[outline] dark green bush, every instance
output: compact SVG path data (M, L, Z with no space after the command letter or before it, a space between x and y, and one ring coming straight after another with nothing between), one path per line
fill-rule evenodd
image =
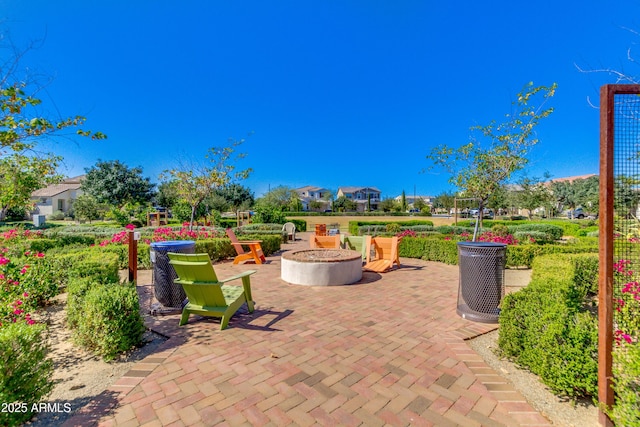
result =
M140 311L138 296L135 286L127 283L123 284L112 284L97 285L88 289L84 298L84 315L78 318L77 327L74 331L74 340L79 344L107 360L111 360L119 354L132 349L140 344L145 330L144 324Z
M291 222L295 224L296 228L296 232L306 232L307 230L307 223L305 220L293 219L287 219L288 222Z
M597 318L588 308L591 304L597 284L597 278L598 256L591 254L543 256L536 258L533 264L532 281L526 288L506 296L502 303L498 344L503 354L540 376L543 382L555 392L570 397L593 396L597 395Z
M231 244L229 239L215 238L217 239L201 239L196 241L195 250L196 253L207 253L214 262L236 256L236 252Z
M446 240L435 238L424 238L404 237L399 246L399 255L402 257L416 258L431 261L436 261L454 265L458 263L457 245L455 241Z
M417 258L426 260L443 262L449 264L458 264L457 243L453 240L446 240L442 237L434 236L428 236L426 237L404 237L399 248L399 253L401 257ZM506 267L526 267L531 268L533 262L536 257L546 254L563 253L597 253L598 249L597 242L585 240L574 244L537 245L533 244L521 245L511 245L507 246L506 255Z
M0 411L0 425L7 426L18 426L33 416L31 409L32 405L41 401L51 390L54 384L52 380L53 368L51 360L47 358L49 350L46 337L46 326L42 324L28 325L24 323L11 323L3 326L0 330L0 403L5 404L23 404L19 409L14 408L10 411ZM26 412L21 411L26 408Z

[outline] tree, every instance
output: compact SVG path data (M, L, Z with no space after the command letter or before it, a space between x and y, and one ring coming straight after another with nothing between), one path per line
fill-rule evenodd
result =
M29 50L33 49L34 43L23 49L0 42L0 47L12 52L12 55L0 64L0 157L10 152L23 153L34 150L39 140L45 137L59 135L66 128L76 129L76 134L89 137L95 140L107 138L105 134L81 129L86 119L79 115L58 119L52 119L40 115L37 107L43 102L34 95L43 87L42 83L31 75L26 67L23 71L20 60ZM8 39L0 36L1 42Z
M246 210L255 203L255 198L253 192L248 188L236 183L232 183L214 191L214 194L221 197L230 205L231 209L235 212L239 210Z
M274 206L279 208L283 211L288 209L296 204L295 201L299 200L298 194L293 188L286 186L282 185L276 187L272 189L263 196L259 201L262 205L263 204Z
M87 194L82 194L75 199L73 206L75 215L77 220L85 219L91 221L100 218L100 206L98 202L91 196Z
M57 181L61 178L55 172L62 158L51 153L39 153L37 149L38 142L43 138L63 136L65 129L75 129L77 134L95 139L105 139L106 135L81 129L85 121L84 117L78 116L56 119L42 116L39 107L42 101L34 95L44 87L38 77L34 77L20 62L23 56L34 47L34 42L24 50L5 42L8 38L0 36L0 48L10 52L10 56L0 61L0 175L2 179L0 186L0 220L4 218L8 210L26 210L30 203L30 194L37 189Z
M401 210L402 208L400 204L395 199L391 198L386 198L380 202L379 208L384 212L396 212Z
M43 158L15 153L14 154L0 158L0 220L4 220L9 209L25 211L32 207L31 194L38 189L60 180L60 177L56 174L56 170L61 158L56 156L51 155Z
M323 203L318 200L312 200L309 202L309 206L312 210L316 211L320 211L322 209L323 205Z
M528 218L531 219L532 211L540 207L546 206L552 197L549 187L538 177L531 177L524 176L517 182L520 188L516 193L516 197L519 207L527 209L528 213ZM550 175L546 174L544 178L548 179Z
M416 209L421 212L423 211L423 209L428 207L428 204L420 197L419 197L415 199L413 204L413 208Z
M443 192L435 197L433 203L433 207L437 209L444 209L447 215L454 206L455 200L455 194L451 192Z
M106 161L98 160L95 166L89 168L85 168L86 174L85 179L82 181L81 188L85 193L95 198L98 203L105 203L118 208L122 207L125 203L149 203L154 195L154 190L155 184L150 183L150 178L142 178L142 167L129 168L118 160L110 161Z
M334 200L333 205L333 210L336 212L351 212L357 210L357 203L343 195Z
M555 93L556 85L534 87L532 82L523 88L512 105L515 113L506 115L506 121L498 124L493 120L489 125L472 127L471 130L479 133L482 139L489 141L486 148L482 146L480 139L473 137L469 143L455 149L443 144L433 148L427 158L434 162L434 166L441 167L451 174L449 182L464 191L465 197L474 197L479 199L478 210L482 212L491 194L506 183L514 173L522 169L527 165L529 152L539 142L534 131L541 121L553 112L553 108L544 108L546 103Z
M247 154L241 153L232 158L237 147L245 141L241 140L230 140L230 144L224 147L213 147L209 149L205 157L210 164L191 164L187 165L183 164L176 168L167 170L161 175L161 179L175 181L176 193L180 199L188 204L191 208L191 213L189 229L192 229L196 211L203 201L217 189L225 186L236 180L246 179L252 171L250 168L235 172L234 160L243 159Z

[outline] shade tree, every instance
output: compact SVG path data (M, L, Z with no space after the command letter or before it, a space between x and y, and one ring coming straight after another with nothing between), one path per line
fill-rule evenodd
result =
M551 115L554 109L546 106L549 99L556 93L556 83L549 86L535 86L529 82L512 103L512 112L506 115L503 122L492 121L488 125L471 127L472 134L470 142L456 148L446 144L441 144L432 149L427 157L433 163L433 167L442 168L451 175L449 182L454 185L467 197L477 198L479 211L483 210L491 194L509 181L514 173L523 169L528 163L528 156L531 150L539 142L535 130L542 120Z
M89 168L85 168L86 175L82 182L81 187L82 191L96 199L97 203L104 203L116 208L120 208L127 203L138 204L144 204L150 202L155 194L154 190L155 184L151 183L150 178L142 176L143 169L140 166L131 168L118 160L106 161L98 160L96 164Z
M165 182L174 182L176 194L180 200L188 204L191 209L189 228L192 229L198 207L216 190L237 181L246 179L253 170L249 168L237 171L235 163L247 155L243 153L236 153L237 147L243 143L245 139L237 140L230 139L228 145L220 147L212 147L208 149L204 162L193 162L181 161L175 168L166 170L161 175L161 179Z

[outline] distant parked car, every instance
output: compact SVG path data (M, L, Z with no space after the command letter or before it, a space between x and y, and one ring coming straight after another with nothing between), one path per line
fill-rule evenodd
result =
M494 215L492 210L485 208L483 210L483 218L493 218ZM478 215L479 210L477 209L473 209L469 211L469 212L472 217L477 217Z
M579 207L572 211L570 210L568 211L567 216L570 220L571 218L578 219L582 219L586 218L593 219L597 219L599 215L586 212L582 207Z

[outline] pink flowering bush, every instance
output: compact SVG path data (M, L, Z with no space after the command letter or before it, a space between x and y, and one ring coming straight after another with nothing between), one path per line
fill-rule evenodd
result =
M617 345L632 344L638 344L640 337L640 283L634 279L635 272L632 268L631 261L623 259L614 264L615 285L614 307L615 305L614 321L615 327L614 336Z
M218 237L215 231L204 227L198 229L190 230L188 228L188 222L186 228L184 225L178 231L170 227L159 227L155 229L151 238L142 239L142 242L146 243L175 240L194 240ZM133 230L128 225L126 230L116 233L109 239L102 241L98 246L121 245L127 245L129 242L129 230Z
M31 313L58 293L61 280L56 268L43 253L27 251L20 257L9 256L9 250L3 246L0 250L0 324L15 323L25 323L30 325L35 323ZM9 239L15 239L16 233L8 233Z
M637 273L633 268L633 263L625 258L614 263L614 315L613 386L615 394L615 403L609 414L616 425L640 425L640 284L637 280Z

